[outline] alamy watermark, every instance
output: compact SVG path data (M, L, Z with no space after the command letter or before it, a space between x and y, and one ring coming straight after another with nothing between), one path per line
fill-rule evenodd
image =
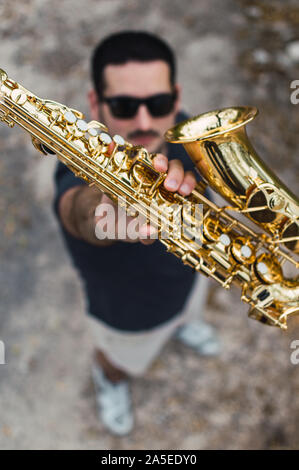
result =
M291 91L290 99L291 103L295 105L297 105L299 102L299 80L297 79L298 80L293 80L290 84L290 88L295 90L292 93Z
M0 365L6 364L5 363L5 346L4 342L0 340Z
M203 220L203 205L190 202L179 204L175 204L159 205L156 201L152 201L151 205L143 207L141 203L135 204L128 204L126 200L119 198L117 205L110 203L100 203L95 210L95 215L97 220L95 228L95 234L98 239L103 240L124 240L135 241L139 239L179 239L192 240L201 245ZM128 210L123 210L125 205ZM141 230L147 226L147 230Z
M294 350L291 354L290 356L290 360L291 364L296 365L298 365L299 363L299 340L293 340L290 345L290 348Z

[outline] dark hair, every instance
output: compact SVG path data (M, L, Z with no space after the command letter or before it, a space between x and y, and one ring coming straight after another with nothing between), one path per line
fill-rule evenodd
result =
M100 100L102 98L104 87L105 89L104 76L104 67L110 64L124 64L130 61L137 61L144 62L156 60L163 60L169 65L170 71L170 79L171 85L174 85L175 79L175 58L170 46L157 36L146 32L132 31L123 31L109 36L99 43L94 50L91 61L91 76L94 87Z

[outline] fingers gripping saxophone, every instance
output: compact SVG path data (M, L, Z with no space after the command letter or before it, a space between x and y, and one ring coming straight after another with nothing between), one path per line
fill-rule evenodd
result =
M165 137L168 142L182 143L203 179L189 197L183 197L177 193L169 193L162 184L167 175L156 172L152 164L152 157L142 146L134 147L119 136L113 136L115 146L111 154L107 149L112 140L106 127L97 121L85 122L83 113L56 102L39 98L9 77L0 69L0 120L12 127L17 124L30 134L35 148L43 154L54 154L78 176L106 193L114 200L123 205L130 214L144 214L147 220L156 226L159 238L169 251L196 270L214 279L228 290L235 283L241 290L241 300L249 305L249 316L269 325L274 325L287 329L287 317L299 312L299 274L287 274L286 266L298 271L299 235L299 201L259 158L247 137L245 127L257 114L257 109L252 107L232 107L206 113L187 120L168 130ZM193 221L193 232L178 238L174 236L175 230L162 238L162 220L167 213L170 218L173 230L176 222L171 207L173 202L182 207L198 204L203 204L203 218ZM207 184L230 204L220 208L204 196L204 190ZM194 215L189 211L189 218L194 219Z

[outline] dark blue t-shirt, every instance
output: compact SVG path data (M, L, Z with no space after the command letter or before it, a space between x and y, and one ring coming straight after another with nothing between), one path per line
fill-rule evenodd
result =
M69 234L60 223L61 230L67 247L72 259L82 278L86 291L89 313L114 328L126 331L142 331L151 329L171 319L182 311L195 279L194 271L175 256L167 252L165 246L157 240L152 245L146 246L139 242L133 243L118 241L111 245L102 247L93 245L78 239ZM87 183L77 177L62 163L58 162L55 174L56 192L54 207L57 217L59 199L64 192L74 186ZM182 146L178 144L167 144L167 155L169 159L179 158L183 163L185 170L194 170L194 165ZM178 122L188 117L184 113L179 113L176 120Z

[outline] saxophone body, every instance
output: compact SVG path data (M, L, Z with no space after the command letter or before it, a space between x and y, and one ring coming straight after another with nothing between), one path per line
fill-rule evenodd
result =
M299 312L299 283L298 274L287 276L285 266L291 267L292 271L298 270L299 264L295 257L299 250L299 204L296 198L258 157L246 135L245 125L255 117L257 109L249 107L235 107L218 110L189 119L169 130L165 135L166 140L183 144L203 179L188 197L167 191L163 185L166 174L158 173L151 164L153 156L142 147L134 146L119 136L110 137L106 126L96 121L85 122L83 113L56 102L39 98L0 70L0 120L12 127L17 124L30 134L34 146L42 155L54 154L77 176L85 180L87 184L94 185L123 207L132 216L140 214L157 228L158 237L168 250L197 271L211 277L228 290L235 283L241 290L241 300L249 305L249 316L264 323L287 329L287 317ZM219 207L204 196L207 184L229 202L229 206ZM178 212L184 215L184 230L177 236ZM193 208L200 204L203 209L200 218ZM113 151L109 152L109 146L113 139L115 145Z

